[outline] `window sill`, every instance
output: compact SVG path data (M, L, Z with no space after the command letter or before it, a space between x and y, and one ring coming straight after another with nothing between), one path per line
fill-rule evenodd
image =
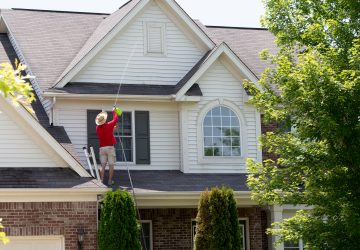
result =
M245 162L246 158L242 156L234 157L205 157L203 156L198 159L198 163L201 164L230 164L245 164Z

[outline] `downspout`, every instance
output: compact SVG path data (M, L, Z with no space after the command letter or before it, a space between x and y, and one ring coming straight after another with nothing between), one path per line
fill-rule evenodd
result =
M56 97L53 97L51 108L50 114L50 118L49 120L50 126L53 126L54 124L53 125L54 121L54 107L56 103Z
M99 209L101 209L101 204L104 200L105 199L104 195L98 195L97 198L96 214L97 232L98 235L99 231Z

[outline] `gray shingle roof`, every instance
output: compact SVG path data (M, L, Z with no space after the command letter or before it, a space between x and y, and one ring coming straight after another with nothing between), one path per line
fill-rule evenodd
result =
M34 75L42 90L44 90L52 86L60 75L70 63L96 28L106 15L47 11L25 10L16 10L2 9L1 13L14 36Z
M34 111L33 116L44 128L55 140L59 143L79 162L83 164L77 154L63 126L50 126L48 117L43 107L35 93L36 98L34 102L31 103L31 106ZM7 34L0 34L0 62L9 62L14 66L15 59L17 58L15 51L11 44Z
M69 168L0 168L0 188L92 188L105 187L102 183L92 178L81 177L75 172Z
M58 93L81 94L102 94L117 95L119 88L119 84L103 83L68 83L65 87L61 88L53 88L49 90L49 92ZM159 85L137 84L122 84L120 89L119 94L130 95L169 95L173 93L174 86L168 85Z
M119 90L119 84L105 83L68 83L65 87L61 88L52 88L46 93L56 93L79 94L94 94L115 95L119 92L119 94L124 95L162 95L164 96L174 94L178 91L177 85L173 86L169 85L159 85L137 84L122 84ZM196 84L194 84L185 95L196 96L201 96L202 94L200 87Z
M117 23L125 17L141 0L131 0L111 15L88 13L65 12L49 11L27 10L1 10L1 14L4 18L20 47L33 73L36 77L43 92L52 86L60 79L84 57L97 43L103 39L105 35L115 27ZM268 64L259 58L259 52L265 48L269 48L271 52L276 52L277 49L274 42L274 36L268 31L264 29L208 26L205 26L200 22L196 20L197 25L218 45L225 42L250 69L253 72L259 77ZM199 68L201 61L206 59L207 55L204 56L188 73L179 83L178 87L183 85Z
M138 192L160 191L169 192L177 191L175 192L202 191L207 188L226 186L231 188L236 191L247 191L249 190L246 184L246 174L193 174L185 174L179 171L162 171L146 170L142 171L138 170L130 171L130 172L134 187L134 190ZM127 171L117 170L115 172L114 179L115 183L113 187L115 189L119 187L125 187L129 188L131 187ZM104 178L104 180L107 180L107 172Z
M271 53L276 53L278 49L275 44L275 38L272 33L265 29L257 28L244 28L228 27L206 26L202 26L202 27L216 44L222 44L220 43L225 42L249 68L259 79L262 73L265 69L265 68L270 66L269 63L264 61L260 59L259 54L262 50L268 48Z

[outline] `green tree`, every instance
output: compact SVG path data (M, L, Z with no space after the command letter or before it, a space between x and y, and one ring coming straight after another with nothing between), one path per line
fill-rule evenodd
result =
M253 197L263 204L307 204L312 206L312 210L300 211L293 217L278 224L279 228L272 228L271 233L279 235L281 241L285 240L298 241L301 237L310 249L358 249L360 236L360 73L360 42L359 37L360 25L360 4L358 0L321 0L317 1L299 0L265 0L266 12L262 22L276 37L276 41L279 51L276 55L271 55L266 51L261 55L273 63L273 67L264 72L256 87L248 81L245 85L253 95L252 101L264 114L266 121L282 121L288 126L293 126L293 132L279 131L265 134L260 141L264 148L278 156L277 160L269 160L259 164L248 159L248 184L253 192Z
M101 211L99 230L99 249L102 250L141 250L140 232L136 217L136 212L134 202L131 196L128 192L118 190L113 192L111 191L107 193Z
M30 76L23 76L23 73L26 68L26 66L17 61L15 63L16 67L15 71L10 63L4 63L0 64L0 92L6 97L11 98L16 106L18 102L25 104L30 104L35 98L32 87L31 87L30 83L26 80L30 78Z
M11 64L5 63L0 64L0 94L2 93L5 97L9 97L16 106L19 102L27 104L31 103L34 99L34 95L32 91L32 88L29 83L24 80L30 76L22 77L22 71L26 69L25 65L20 64L16 62L17 68L14 70ZM8 244L9 240L4 232L0 232L0 241L4 244ZM4 228L1 223L2 219L0 217L0 229Z
M241 243L241 233L238 219L236 203L232 190L224 187L222 188L213 188L210 192L206 190L202 193L199 204L197 217L196 220L197 224L196 229L195 248L201 250L203 249L214 250L222 249L227 250L238 250L243 249Z
M7 238L5 233L4 232L0 232L0 242L4 243L2 244L7 244L9 241L9 239ZM1 223L2 219L0 217L0 229L3 229L4 228Z

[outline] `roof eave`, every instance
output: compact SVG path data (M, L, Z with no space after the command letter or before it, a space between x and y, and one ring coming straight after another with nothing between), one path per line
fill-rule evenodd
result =
M139 208L175 208L196 208L198 205L201 193L201 191L173 192L139 191L135 191L136 200ZM234 191L234 197L237 202L237 206L246 207L255 206L258 204L251 199L251 191Z

